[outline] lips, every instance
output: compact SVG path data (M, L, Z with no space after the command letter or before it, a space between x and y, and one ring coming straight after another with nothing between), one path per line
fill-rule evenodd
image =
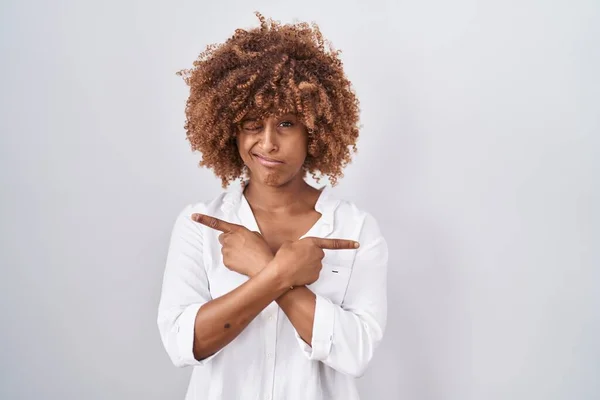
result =
M259 154L255 153L252 153L254 157L256 157L257 161L261 164L268 167L276 166L284 164L282 163L284 162L270 157L263 156Z
M279 162L281 163L282 161L272 158L264 156L261 155L257 153L253 153L253 155L264 160L272 162Z

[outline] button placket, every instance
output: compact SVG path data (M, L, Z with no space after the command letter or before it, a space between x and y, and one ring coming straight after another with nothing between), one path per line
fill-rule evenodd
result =
M265 340L266 340L265 347L265 377L266 375L264 391L265 398L270 400L273 396L274 384L277 337L277 330L278 312L279 308L274 301L272 304L265 309L265 333L266 331Z

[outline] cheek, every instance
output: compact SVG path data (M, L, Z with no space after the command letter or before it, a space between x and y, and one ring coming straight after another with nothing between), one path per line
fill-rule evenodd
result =
M291 138L284 143L281 143L281 150L285 155L286 159L292 164L302 164L307 154L307 146L306 139L298 138Z
M295 143L294 147L298 156L301 160L303 162L306 157L308 153L308 138L305 136L300 136L302 137L298 138L297 143Z
M248 158L248 152L252 145L248 139L248 138L238 135L236 142L237 146L238 152L243 160L247 160Z

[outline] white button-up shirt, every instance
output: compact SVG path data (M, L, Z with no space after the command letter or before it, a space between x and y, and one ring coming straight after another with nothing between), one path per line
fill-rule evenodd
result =
M359 399L354 379L362 375L382 338L386 323L386 275L388 255L387 245L374 218L351 203L332 198L328 187L323 188L315 208L322 216L304 236L339 238L360 241L360 248L355 250L326 250L319 279L307 287L317 295L311 347L302 340L285 314L274 300L231 342L215 354L199 362L192 356L196 313L202 305L229 292L245 282L249 278L224 266L218 237L221 233L191 220L192 213L201 213L244 226L252 231L259 231L255 218L239 184L234 184L210 203L200 202L186 206L177 218L171 235L157 319L161 339L172 362L179 367L194 366L185 400L280 400Z

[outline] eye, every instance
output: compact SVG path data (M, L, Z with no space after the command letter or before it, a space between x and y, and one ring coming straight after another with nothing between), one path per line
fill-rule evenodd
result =
M260 123L253 121L246 121L248 122L244 122L241 127L245 131L253 133L260 131L260 130L262 127Z
M282 121L280 125L282 125L284 127L289 128L294 126L294 123L291 121L285 120L287 121Z

